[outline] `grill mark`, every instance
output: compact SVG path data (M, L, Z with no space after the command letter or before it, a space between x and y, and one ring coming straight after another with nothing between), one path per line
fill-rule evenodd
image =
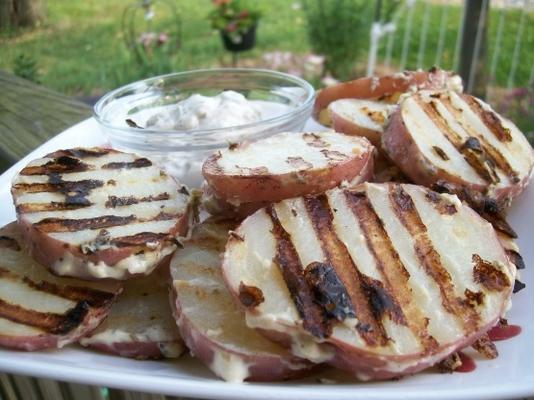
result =
M144 246L154 242L154 247L156 247L160 242L165 241L173 241L173 236L165 233L143 232L134 235L126 236L115 238L110 241L110 244L117 247Z
M440 214L447 215L451 215L456 213L457 209L455 204L445 199L444 197L433 191L428 191L425 196L425 197L434 207Z
M126 216L105 215L97 217L81 219L70 219L50 218L46 218L34 224L35 227L41 231L46 233L55 232L74 232L89 229L93 230L96 229L100 229L129 224L137 220L138 219L134 215Z
M134 196L125 196L121 197L115 196L108 196L108 199L105 204L105 208L113 208L132 205L144 202L149 202L169 200L171 196L166 192L156 195L152 195L144 197L138 198Z
M299 314L303 321L303 327L314 336L323 339L331 335L331 326L324 317L321 307L314 302L314 296L311 289L307 284L303 276L303 270L301 262L289 235L282 226L273 205L266 207L266 212L270 218L273 224L272 233L276 240L276 254L274 260L281 272L290 294Z
M305 170L313 168L313 164L305 160L302 157L299 156L295 157L287 157L286 162L290 165L295 168L301 169L305 169Z
M19 280L29 287L37 291L42 292L66 299L77 302L86 301L89 306L96 307L100 307L108 305L115 297L114 293L99 290L86 287L70 286L61 286L48 281L44 281L36 282L27 277L18 275L5 268L0 267L0 278L6 278L15 281Z
M0 299L0 317L7 319L13 322L40 329L51 334L65 334L77 328L83 321L89 310L89 304L85 301L79 301L74 308L67 310L65 314L49 313L26 309L18 305L12 304Z
M140 158L130 162L112 162L105 164L101 166L101 169L124 169L143 168L152 166L152 162L149 159L145 158Z
M307 144L308 145L312 147L321 148L329 147L329 144L325 141L318 135L313 133L304 133L302 137L303 137L303 139Z
M511 142L512 138L510 130L502 125L501 121L495 113L491 111L483 109L479 102L475 100L472 96L462 96L462 98L470 107L474 111L484 124L494 135L499 141L504 142Z
M65 156L74 157L79 159L95 157L101 157L110 153L116 152L110 149L98 148L75 148L71 149L61 150L57 151L48 155L48 157L54 157Z
M333 164L344 161L349 157L347 155L341 152L334 150L322 149L324 150L320 150L320 154L321 152L326 159L327 159L329 164Z
M480 317L469 304L469 300L460 298L455 294L452 279L449 273L442 263L440 255L436 250L428 234L427 229L417 211L412 199L406 191L401 187L396 185L391 185L389 192L389 197L394 213L412 237L414 241L414 249L417 256L427 275L431 277L439 287L442 300L442 304L446 311L455 316L462 324L466 333L471 333L477 330Z
M474 263L473 272L474 281L480 284L490 291L501 291L509 288L511 284L508 276L490 262L483 260L478 254L472 254L472 262Z
M365 193L344 191L347 203L359 222L364 235L367 246L376 261L376 266L384 282L385 292L389 294L397 303L404 316L404 323L419 340L426 354L431 352L439 346L438 342L428 332L428 320L413 300L411 290L408 281L410 276L402 262L382 221L374 209ZM367 282L369 289L377 291L381 289L371 282ZM391 301L386 297L380 296L382 304Z
M349 317L355 317L354 309L345 287L341 281L333 266L329 263L315 262L311 262L305 269L304 275L307 283L313 290L315 296L314 301L321 306L326 317L331 319L335 319L342 321Z
M42 165L36 166L27 166L20 171L20 175L28 176L41 175L47 175L61 173L68 173L83 172L92 169L92 166L82 162L79 159L64 155L61 155Z
M59 182L37 183L19 183L14 185L13 188L18 191L19 190L28 193L39 193L43 192L60 193L79 191L86 191L88 192L93 189L104 186L104 182L99 180L81 180L79 181L63 181Z
M40 221L33 224L38 230L48 233L53 232L75 232L85 230L93 230L126 225L135 222L166 221L180 218L181 214L172 214L164 212L161 212L154 216L146 218L139 218L134 215L125 216L107 215L90 218L78 219L44 218Z
M517 251L510 249L505 249L505 251L507 255L511 262L515 265L518 270L525 269L525 264L523 259L521 255Z
M17 205L16 208L17 213L25 213L25 214L38 212L49 211L57 211L74 210L91 206L93 204L89 201L77 203L71 202L72 203L66 202L57 202L53 201L49 203L25 203Z
M484 136L479 134L476 130L471 129L470 126L466 126L460 121L462 120L461 116L462 112L453 105L451 100L448 96L447 98L441 98L441 101L459 122L463 128L463 129L467 131L471 137L476 138L479 142L482 150L489 162L496 166L514 183L518 183L520 180L518 177L518 173L513 169L501 152L490 143L487 140ZM470 96L462 96L461 98L470 106L472 106L472 102L478 103ZM477 116L481 119L483 123L487 126L483 117L479 114L477 110L473 110Z
M365 291L363 282L364 278L357 267L345 246L334 232L334 228L332 222L333 218L325 195L319 197L309 197L304 199L305 206L328 263L332 265L344 286L361 326L366 327L360 330L360 334L367 344L373 346L384 346L388 344L388 337L381 321L381 312L373 307L372 300L369 295L369 291ZM404 315L395 313L396 307L389 310L393 315L393 319L404 321Z
M488 184L490 183L497 182L499 178L483 158L483 155L465 146L462 137L450 127L447 121L440 113L437 109L436 100L432 100L428 102L423 101L420 96L415 96L414 99L419 106L424 112L433 122L441 133L453 146L460 154L462 154L465 160L477 174L478 176ZM440 96L440 100L444 101Z

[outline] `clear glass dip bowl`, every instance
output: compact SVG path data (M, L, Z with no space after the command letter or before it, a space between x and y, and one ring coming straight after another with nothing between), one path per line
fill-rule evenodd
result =
M192 187L197 187L202 183L201 169L202 163L209 154L230 144L245 141L251 141L270 136L280 132L301 130L311 114L315 91L311 85L304 80L294 76L274 71L255 69L205 69L159 76L126 85L103 96L94 107L94 115L113 148L145 155L162 164L174 176L184 183ZM125 120L131 120L140 126L152 115L196 93L207 96L214 96L226 90L232 90L240 93L266 110L261 121L232 127L209 129L177 130L144 129L130 126Z

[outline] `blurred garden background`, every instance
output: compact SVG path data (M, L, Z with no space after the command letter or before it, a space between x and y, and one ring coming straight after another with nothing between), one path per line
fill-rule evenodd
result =
M355 78L367 74L370 51L370 34L373 21L381 23L373 72L380 73L438 65L445 69L457 69L459 64L460 36L465 9L463 1L417 0L302 0L298 1L278 0L260 1L232 0L152 0L4 0L0 14L0 69L10 72L90 103L111 89L148 76L200 68L240 66L277 69L305 77L318 88L330 82ZM509 116L534 138L534 89L534 0L478 0L488 6L484 67L489 102ZM242 14L237 17L258 20L255 45L251 50L233 54L225 50L216 26L214 12L232 2ZM24 2L36 8L32 23L28 25L8 14L18 10L8 9L10 1L12 7L21 7Z

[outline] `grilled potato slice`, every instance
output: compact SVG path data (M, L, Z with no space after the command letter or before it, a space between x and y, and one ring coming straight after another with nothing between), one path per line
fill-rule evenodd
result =
M380 148L381 144L381 136L388 120L389 116L397 107L396 105L386 103L386 102L373 101L362 99L340 99L331 103L327 108L329 113L332 126L335 131L349 135L362 136L367 138L375 147Z
M113 306L107 318L97 329L79 341L81 345L125 357L141 359L177 358L183 353L185 346L179 334L169 303L169 297L167 287L169 280L157 271L147 276L132 279L125 282L123 291Z
M330 123L326 109L330 103L336 100L350 98L376 100L396 103L400 95L407 92L422 89L449 89L456 90L460 92L463 90L461 79L459 76L437 68L433 68L428 71L407 71L379 77L366 77L343 83L322 89L317 94L314 106L314 116L323 124L330 125Z
M293 353L317 361L324 361L351 372L361 379L384 379L419 371L443 359L453 352L470 344L492 327L508 308L516 270L508 259L491 225L454 196L441 194L414 185L365 183L354 189L335 189L321 195L285 200L258 211L243 221L229 239L224 256L223 271L228 286L237 298L241 298L243 290L254 291L261 300L250 304L245 302L248 326L270 331L290 341Z
M242 219L258 210L270 204L273 201L243 202L233 200L227 201L218 197L213 188L206 184L202 187L202 195L201 204L206 211L212 215L217 216L222 216L226 218L231 218ZM347 187L353 187L363 182L370 181L373 177L373 167L377 158L375 153L375 157L369 157L364 165L360 167L359 172L352 178L350 182L344 181L340 183L340 186Z
M395 113L391 116L390 123L382 137L383 148L389 156L414 183L429 186L441 180L456 185L479 191L501 204L507 204L524 189L528 182L534 165L534 151L524 136L513 123L494 112L489 105L472 96L451 91L421 91L406 98Z
M197 357L218 376L227 381L266 381L284 379L300 376L310 369L311 364L304 360L296 358L288 351L282 347L269 341L254 330L247 327L245 323L245 314L234 302L224 284L221 272L221 255L227 240L228 232L233 223L208 220L194 228L192 239L184 244L184 248L177 251L171 262L171 271L174 293L176 320L183 338L193 355ZM254 293L249 293L250 302L254 302Z
M216 197L235 206L245 203L271 202L312 193L319 193L339 185L343 182L349 183L356 178L360 179L360 172L368 171L371 176L374 148L365 138L353 137L330 131L318 133L297 133L287 132L254 142L237 145L211 155L203 164L203 174L209 186Z
M175 235L186 235L189 222L189 194L186 189L146 158L109 149L97 148L78 148L67 150L61 150L31 162L13 179L12 194L22 232L31 249L32 256L56 274L84 279L110 279L123 280L135 275L144 275L149 273L167 256L175 250Z
M105 318L121 287L119 283L99 282L83 282L72 279L55 277L30 257L27 246L22 239L21 228L14 222L0 229L0 346L29 351L51 348L59 348L76 341L79 337L92 331Z

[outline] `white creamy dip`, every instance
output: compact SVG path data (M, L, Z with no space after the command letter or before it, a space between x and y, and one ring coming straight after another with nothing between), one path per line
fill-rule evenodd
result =
M257 122L262 119L262 115L257 105L252 102L247 100L245 96L237 92L229 90L212 97L194 94L170 107L164 109L151 116L146 122L146 127L151 128L177 130L204 129L222 128L247 124Z

